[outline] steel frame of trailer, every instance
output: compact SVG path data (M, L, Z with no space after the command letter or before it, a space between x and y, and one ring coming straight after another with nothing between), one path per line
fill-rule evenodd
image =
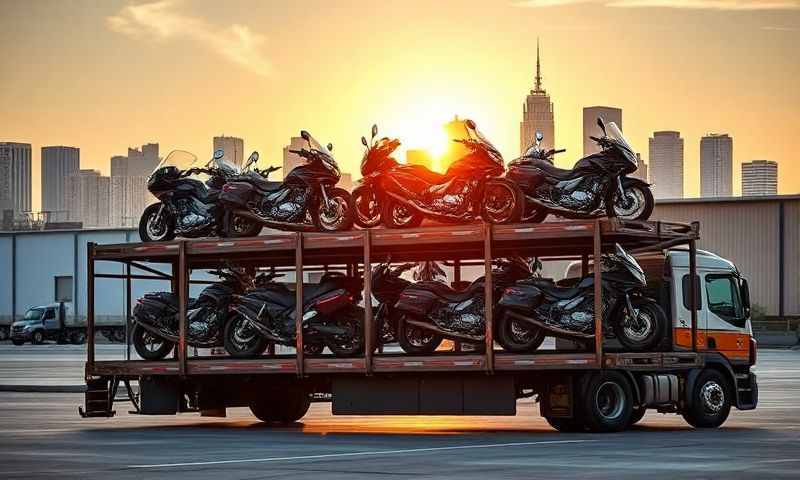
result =
M87 313L88 341L86 372L87 382L96 377L133 378L144 375L292 374L301 377L317 374L345 373L370 374L409 372L516 372L530 370L579 370L608 368L639 369L688 369L702 366L703 358L697 352L697 319L695 281L689 284L692 339L691 351L648 353L603 353L602 321L595 319L595 349L590 353L557 352L514 354L494 350L492 308L486 309L486 348L484 354L374 355L371 301L365 301L365 355L357 358L319 357L305 359L301 326L303 273L311 265L346 265L355 272L360 263L364 267L364 299L371 299L371 269L374 260L452 260L458 282L462 261L483 259L486 280L486 307L492 306L492 259L512 254L546 257L581 258L583 275L588 272L589 257L597 258L615 243L621 243L630 253L646 253L689 244L689 275L696 276L696 241L699 237L699 226L664 222L632 222L615 219L592 220L494 226L487 224L424 227L406 230L366 230L335 233L281 233L241 239L202 239L140 244L88 245L87 285L88 295ZM190 269L216 268L225 262L240 266L294 267L296 275L297 332L296 355L263 357L245 360L228 358L187 358L186 313L189 283L209 283L190 280ZM131 313L131 283L133 279L168 280L179 296L179 340L176 360L150 361L139 360L95 361L94 284L96 278L117 278L126 281L128 319ZM125 274L95 274L96 261L113 261L126 265ZM601 269L594 269L595 315L601 312ZM172 275L165 274L140 262L172 264ZM132 267L150 274L131 274Z

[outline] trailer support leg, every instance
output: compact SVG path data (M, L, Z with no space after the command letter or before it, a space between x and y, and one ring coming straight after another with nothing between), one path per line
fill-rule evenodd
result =
M602 298L601 257L602 253L601 230L601 225L600 220L596 220L594 225L593 240L593 255L594 267L593 271L594 279L594 309L595 331L595 344L596 362L599 368L603 368L603 351Z
M178 290L179 312L179 336L178 349L179 371L181 375L185 375L187 371L187 345L186 341L187 325L188 289L188 281L187 277L188 271L186 257L186 241L181 241L179 245L178 270Z
M295 323L296 331L296 363L297 373L299 377L303 377L304 373L304 348L302 332L303 302L303 236L300 231L296 235L295 261L296 289Z

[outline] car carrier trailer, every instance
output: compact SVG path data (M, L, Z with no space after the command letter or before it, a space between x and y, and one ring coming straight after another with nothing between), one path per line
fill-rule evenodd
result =
M196 411L204 415L224 415L226 407L248 406L259 419L269 422L293 422L303 417L312 398L330 397L334 414L475 415L515 415L517 399L532 396L539 402L542 416L558 430L620 431L639 420L647 409L683 414L693 426L714 428L726 420L731 405L743 410L756 408L758 383L750 368L755 362L755 343L747 332L735 338L743 357L726 355L699 327L697 298L701 298L699 281L683 282L690 318L672 319L668 345L652 353L627 353L613 349L613 342L603 339L603 326L596 313L594 344L579 351L559 348L523 354L495 350L492 309L486 308L486 348L482 353L442 352L419 356L375 352L370 272L373 263L389 259L393 262L432 260L449 262L458 284L462 265L479 263L484 266L486 306L492 305L492 259L513 255L580 261L582 274L588 274L593 259L612 251L617 242L634 255L654 255L682 245L688 247L688 273L697 280L696 244L700 226L662 222L628 222L614 219L493 226L486 224L423 227L409 230L366 230L335 233L277 233L242 239L203 239L137 244L88 245L88 338L85 405L79 410L83 416L112 416L118 385L125 384L137 414L171 414ZM191 271L216 268L225 265L295 271L297 339L296 353L276 356L273 351L254 359L189 355L186 342L186 310ZM130 293L132 280L164 279L179 296L179 340L173 358L160 361L129 360L97 361L94 350L94 279L118 278ZM344 268L351 275L363 275L365 306L365 354L356 358L304 355L301 324L304 271ZM96 262L116 262L126 265L125 274L102 274L95 271ZM602 271L593 268L595 312L600 312ZM171 265L171 275L154 268L153 264ZM129 382L139 382L139 394L133 395Z

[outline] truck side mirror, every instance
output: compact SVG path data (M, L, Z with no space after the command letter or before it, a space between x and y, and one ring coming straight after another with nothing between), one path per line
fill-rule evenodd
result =
M740 294L742 303L745 313L745 315L749 317L751 308L749 288L748 281L742 277L740 285Z

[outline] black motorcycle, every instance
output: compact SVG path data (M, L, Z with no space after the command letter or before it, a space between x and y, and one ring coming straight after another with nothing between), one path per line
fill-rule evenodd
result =
M197 167L197 157L188 152L177 150L172 152L157 166L148 179L147 189L160 201L147 207L142 214L139 224L139 237L144 242L173 240L176 236L193 238L223 234L222 224L223 212L218 202L221 189L226 182L240 173L237 167L224 161L222 149L215 151L214 156L204 167ZM260 224L246 219L237 217L231 230L227 236L254 236L261 230ZM206 183L193 177L199 174L205 174L209 176Z
M205 348L222 346L225 322L228 317L228 307L234 295L243 293L254 286L254 281L252 276L234 269L226 269L213 272L221 280L206 287L196 299L189 299L187 310L187 344L191 346ZM179 340L179 311L178 296L170 292L152 292L139 298L133 312L132 343L140 357L147 360L157 360L165 358Z
M638 168L638 158L614 122L605 125L602 119L598 118L598 124L603 133L603 138L590 137L602 148L601 152L590 155L580 160L569 170L557 168L553 164L552 156L565 150L541 150L540 143L543 138L541 132L537 132L535 144L529 148L523 156L511 162L505 177L516 183L524 193L526 205L522 220L532 222L543 222L549 213L566 218L592 218L604 215L629 220L647 220L653 211L654 200L648 184L640 179L628 176Z
M320 354L326 346L337 356L352 356L361 353L364 347L363 329L364 309L357 305L361 297L361 281L336 273L330 273L323 276L319 284L308 284L303 287L304 302L302 324L304 353L312 355ZM273 283L255 289L244 295L235 297L235 302L231 305L232 317L225 327L224 344L226 350L232 357L243 358L254 357L262 354L270 343L292 347L296 345L296 294L281 283Z
M350 207L350 193L343 189L334 187L342 176L332 153L333 145L323 146L304 130L301 135L308 145L307 149L289 151L304 158L308 163L296 167L280 182L268 181L263 175L256 172L248 172L223 185L220 199L226 211L226 220L240 217L267 227L285 230L306 231L337 231L350 229L354 220ZM226 221L226 226L231 229L230 221Z
M530 278L520 281L505 290L499 302L500 311L497 340L508 351L521 352L534 350L517 336L521 332L544 334L584 342L593 342L595 337L594 308L594 275L587 275L571 288L557 286L551 280ZM615 253L603 256L601 261L602 275L602 322L605 328L604 337L615 336L626 349L633 351L648 351L660 344L666 334L667 322L666 315L656 301L644 296L643 290L646 286L645 274L636 260L617 244Z
M395 305L398 315L397 341L405 352L413 354L426 354L436 350L443 338L474 344L477 350L484 348L485 336L485 277L479 277L462 291L456 291L444 282L434 281L423 281L414 283L404 289ZM492 274L494 289L493 297L496 302L505 287L512 285L517 281L531 275L530 265L522 258L496 259ZM541 343L541 339L535 338L531 341Z
M516 222L520 219L523 205L522 193L514 183L500 177L505 169L501 154L477 129L475 122L466 119L464 138L453 140L466 146L467 154L452 163L445 174L434 172L423 166L399 164L391 155L399 145L399 140L382 139L375 143L377 129L373 126L373 137L371 146L363 137L361 142L368 147L361 164L362 182L355 190L356 197L353 202L353 210L357 210L359 225L366 227L375 226L379 222L390 228L409 228L419 226L424 218L447 222L469 222L482 217L485 221L496 224Z

